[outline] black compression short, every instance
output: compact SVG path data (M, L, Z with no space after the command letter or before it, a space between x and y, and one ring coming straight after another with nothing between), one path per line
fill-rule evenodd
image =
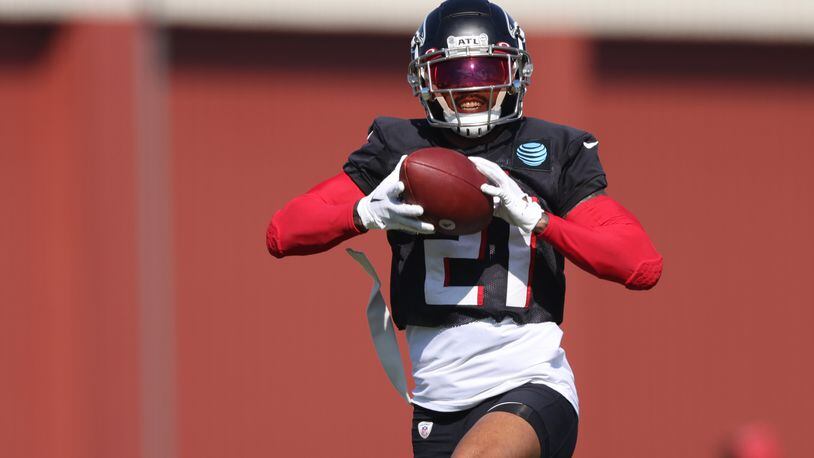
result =
M578 417L569 401L556 391L544 385L528 383L498 396L486 400L471 409L457 412L438 412L415 405L412 426L412 438L413 450L415 458L447 457L451 456L456 446L470 428L487 412L502 411L517 415L529 422L536 432L541 444L541 458L567 458L572 456L576 444L578 425Z

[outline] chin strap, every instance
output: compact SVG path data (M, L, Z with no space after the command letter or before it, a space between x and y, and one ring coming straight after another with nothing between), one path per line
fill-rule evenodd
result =
M364 253L350 249L346 249L347 253L364 268L373 280L373 284L366 310L367 319L376 352L380 362L393 386L399 394L409 404L413 403L407 387L406 377L391 316L381 292L381 282L374 268Z

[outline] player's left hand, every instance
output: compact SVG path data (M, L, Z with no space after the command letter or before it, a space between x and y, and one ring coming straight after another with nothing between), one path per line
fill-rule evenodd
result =
M480 157L469 157L479 171L486 176L491 184L485 184L480 187L483 193L496 198L497 204L494 215L503 219L509 223L519 227L524 231L531 233L543 217L544 212L538 203L533 201L519 186L516 182L503 171L498 164Z

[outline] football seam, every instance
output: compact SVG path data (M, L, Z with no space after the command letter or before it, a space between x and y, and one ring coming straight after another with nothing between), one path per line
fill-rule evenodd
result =
M408 172L409 163L405 163L404 166L405 170L403 182L405 186L405 192L409 195L413 197L414 197L414 195L411 188L410 183Z
M483 194L482 190L474 186L469 182L461 177L450 173L445 170L432 166L428 164L416 161L411 162L415 165L419 165L442 173L448 176L455 178L460 181L468 185L472 188ZM488 184L488 179L487 182Z

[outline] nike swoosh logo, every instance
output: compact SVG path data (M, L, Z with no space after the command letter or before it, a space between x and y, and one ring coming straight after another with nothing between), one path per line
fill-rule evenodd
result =
M591 149L595 147L599 144L599 141L588 143L590 142L583 142L584 147L588 149Z

